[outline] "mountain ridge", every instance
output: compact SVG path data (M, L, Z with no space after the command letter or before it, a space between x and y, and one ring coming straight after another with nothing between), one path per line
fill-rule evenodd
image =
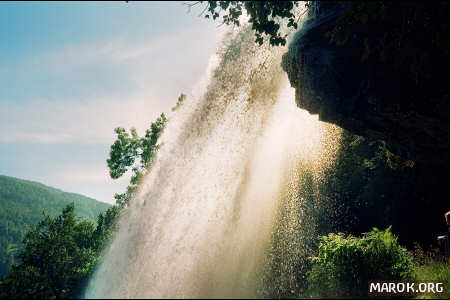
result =
M76 217L96 223L98 214L106 210L111 205L83 195L71 192L66 192L60 189L51 187L36 181L28 180L4 175L0 175L0 278L6 275L12 263L16 260L15 255L22 249L22 240L26 232L43 218L43 213L52 217L59 215L64 207L73 201L75 208Z

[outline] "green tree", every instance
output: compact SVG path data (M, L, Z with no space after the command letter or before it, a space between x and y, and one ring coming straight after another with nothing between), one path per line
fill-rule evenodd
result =
M0 278L6 276L11 266L17 259L17 255L23 248L22 242L27 231L42 219L43 209L48 216L55 217L61 213L62 209L72 202L74 202L76 215L92 222L95 223L99 213L106 210L110 205L84 196L66 192L43 185L39 183L6 176L0 175Z
M271 45L277 46L286 44L286 40L287 34L282 33L280 23L287 18L287 26L297 29L298 23L292 10L299 5L299 1L207 1L205 9L205 18L210 18L221 21L223 24L240 26L239 18L242 14L244 8L249 16L249 22L255 31L256 39L256 43L262 44L266 35ZM202 4L204 1L200 1ZM195 3L190 6L198 3Z
M120 177L131 168L133 174L130 181L130 184L125 192L121 194L115 194L116 203L122 207L126 205L136 190L140 180L145 173L148 167L152 162L156 153L160 146L157 142L159 137L162 133L167 119L163 113L151 124L150 129L147 129L143 137L139 137L135 128L131 128L129 133L123 128L119 127L115 129L117 136L116 141L112 144L109 157L106 162L109 168L111 178L116 179Z
M74 204L72 203L66 206L60 215L54 218L44 214L44 218L25 235L24 241L25 247L19 256L21 262L13 264L9 273L0 286L0 296L10 298L60 298L75 297L93 270L99 254L93 246L95 227L91 221L80 221L76 219L74 211Z
M329 42L341 46L345 45L352 39L356 41L353 45L361 54L361 63L395 65L399 73L403 73L416 84L422 84L440 78L434 74L442 74L436 70L442 68L445 73L446 67L442 62L447 62L450 48L448 36L448 16L450 9L449 3L444 1L440 2L435 5L428 5L424 2L406 1L306 1L305 6L314 13L325 11L331 8L339 10L339 17L327 28L325 35ZM285 45L287 35L281 31L281 23L287 21L287 27L298 28L298 20L292 10L299 5L300 1L198 1L187 5L192 6L206 2L206 6L203 11L204 17L219 21L223 24L240 26L239 19L245 9L249 17L248 22L255 31L256 43L262 44L264 38L268 38L271 45ZM329 26L325 24L320 26Z
M176 105L170 110L175 111L180 107L181 107L184 102L186 98L186 95L182 93L178 98L177 101Z
M8 274L0 284L0 298L56 298L79 297L83 291L101 256L102 251L116 231L118 218L136 189L139 182L149 166L153 161L156 153L159 148L158 139L162 133L167 119L162 113L145 133L143 137L138 136L136 131L133 127L128 134L124 128L116 128L117 139L111 147L110 155L107 161L111 177L115 179L120 177L131 168L133 172L130 183L125 193L115 195L117 203L98 215L96 227L91 221L76 220L73 202L64 208L59 216L53 218L44 214L43 219L26 233L23 241L24 248L19 255L19 262L15 263ZM9 260L17 249L13 243L5 247ZM182 105L186 97L182 93L173 111Z
M97 226L93 234L93 241L92 246L99 254L103 250L106 245L113 235L117 228L117 220L120 215L121 211L121 207L117 205L113 205L104 212L100 213L97 220Z

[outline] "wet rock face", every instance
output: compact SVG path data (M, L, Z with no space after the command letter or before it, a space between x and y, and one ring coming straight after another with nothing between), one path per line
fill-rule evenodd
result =
M308 110L311 114L319 114L320 120L336 124L354 133L375 139L385 140L391 151L400 155L406 159L410 159L426 163L450 165L450 111L449 90L450 82L444 72L448 66L448 57L430 54L433 73L433 79L425 83L418 84L405 74L405 69L394 63L380 63L373 59L361 61L362 45L361 40L363 36L356 25L352 35L346 44L338 46L330 43L325 33L336 24L336 20L342 12L342 8L324 8L315 18L309 18L290 44L288 52L283 56L282 67L287 73L292 87L296 88L296 103L298 107Z

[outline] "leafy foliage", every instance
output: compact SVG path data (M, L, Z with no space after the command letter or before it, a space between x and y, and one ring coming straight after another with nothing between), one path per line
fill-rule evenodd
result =
M184 102L186 99L186 95L182 93L179 97L178 96L177 102L175 106L171 108L172 111L176 111L179 107L181 107Z
M441 2L435 6L420 2L393 1L395 2L378 1L350 2L352 1L321 2L307 1L305 5L309 10L312 6L314 11L327 7L342 7L342 12L334 25L327 31L326 36L330 42L339 45L346 45L352 38L357 40L355 47L361 50L361 62L371 62L371 65L382 64L393 65L417 84L433 79L433 73L438 74L432 61L447 62L450 48L448 18L450 11L450 5L446 2ZM222 24L240 26L239 19L245 9L249 16L249 22L255 31L256 43L263 44L264 37L268 37L271 45L286 45L286 35L281 32L280 23L287 20L287 27L297 29L298 23L293 12L293 8L298 6L299 1L207 1L205 17L215 20L221 20ZM434 58L437 54L439 59Z
M286 39L287 35L282 33L280 29L280 22L284 19L288 20L287 26L297 29L297 22L292 11L298 5L298 1L208 1L205 18L220 19L224 24L240 26L239 18L245 9L249 16L249 22L255 31L256 39L256 43L262 44L265 36L269 37L270 44L276 46L286 44Z
M427 298L435 298L450 299L450 258L443 256L442 253L439 253L439 249L434 249L435 251L424 251L417 243L413 252L414 264L414 279L422 281L433 281L444 282L446 285L446 293L442 295L420 295L417 297L422 299Z
M132 127L130 131L131 135L127 133L125 129L119 127L115 129L117 135L117 139L111 147L110 156L107 160L108 167L110 168L110 174L111 178L116 179L123 175L127 171L127 167L129 167L134 164L135 159L138 155L138 149L140 146L140 140L135 129Z
M74 204L70 203L63 209L61 214L55 218L44 214L43 219L35 225L27 232L23 241L25 246L20 252L18 262L13 263L12 267L7 276L0 283L0 298L66 298L80 297L101 256L102 251L115 231L120 210L119 206L112 206L98 215L97 226L89 221L76 218Z
M98 214L96 227L93 222L76 220L75 215L75 207L73 203L67 205L59 216L53 218L49 215L45 215L41 221L27 232L23 241L25 247L21 252L16 243L7 243L5 247L0 249L13 257L14 253L19 252L19 262L13 263L11 259L7 262L14 264L9 273L0 283L0 298L57 298L80 297L88 280L100 258L102 252L116 231L119 217L135 190L140 179L145 173L147 168L152 162L156 153L160 146L157 142L164 128L166 120L166 115L162 114L145 133L143 137L138 136L135 129L131 129L129 134L122 128L116 128L117 139L111 147L110 156L107 161L112 178L118 178L131 168L134 173L126 192L115 196L117 204ZM176 108L182 105L186 95L182 94L178 100ZM28 197L34 197L35 193L30 193ZM24 207L25 212L29 207Z
M99 213L96 227L91 221L76 221L73 203L64 208L61 215L54 218L48 215L44 215L44 219L26 233L24 240L25 248L19 253L20 262L14 264L7 276L0 284L0 297L5 298L63 298L80 296L100 257L102 251L116 231L118 218L135 190L139 181L152 161L159 146L157 142L167 119L162 113L146 132L144 137L140 138L133 127L129 134L122 128L115 128L118 137L111 147L110 156L107 161L112 178L120 178L131 166L134 173L129 186L124 194L116 195L117 205L111 206L105 211ZM9 243L4 251L13 255L18 249L15 244ZM183 103L179 100L178 107Z
M109 168L111 178L115 179L119 178L127 171L131 168L133 174L126 192L121 194L115 194L116 203L122 207L126 205L136 190L139 181L145 173L149 165L151 164L156 152L161 147L157 143L159 136L161 135L167 120L163 113L151 124L150 129L147 129L144 137L139 137L135 128L131 128L129 133L123 128L119 127L115 129L117 136L116 140L111 147L109 157L106 162ZM178 107L183 102L183 93L179 100Z
M365 231L369 231L373 226L384 227L392 225L393 231L401 237L403 242L410 241L414 238L418 239L418 232L411 232L411 225L405 218L405 205L421 202L424 196L419 189L415 191L411 187L411 183L416 180L422 180L426 177L413 161L404 160L390 152L383 141L375 141L344 131L337 156L323 180L318 186L318 193L324 197L324 201L334 203L333 220L339 222L333 230L355 234ZM328 222L327 219L319 216L318 220L321 225Z
M441 215L447 208L446 174L448 169L444 166L426 166L393 156L383 141L375 141L344 131L339 143L339 149L336 156L324 172L322 177L317 180L307 164L299 164L295 183L285 182L299 187L294 200L291 195L280 195L281 208L277 215L277 221L272 233L272 244L268 251L268 271L262 282L264 297L275 298L308 297L306 277L312 266L312 262L307 258L318 253L318 236L327 235L331 232L342 232L356 236L371 230L375 226L382 229L392 224L392 231L403 245L410 248L415 241L427 247L435 241L435 234L439 234L439 228L446 230Z
M42 217L43 210L51 217L57 216L66 205L72 202L75 204L75 213L76 215L92 222L96 222L96 216L101 212L106 210L110 205L81 195L66 192L43 185L39 183L6 176L0 175L0 278L6 275L11 265L17 260L16 256L23 247L22 241L30 227L38 223Z
M107 244L113 236L117 229L117 224L119 217L121 213L121 209L118 205L113 205L105 211L99 214L97 221L97 226L93 234L93 239L91 245L95 251L99 253L105 248Z
M24 236L25 249L19 254L20 262L13 265L8 275L0 285L0 296L11 298L64 298L78 296L77 293L94 269L99 253L98 248L94 247L97 243L93 242L95 238L101 238L101 235L95 235L96 231L94 224L89 221L80 221L76 219L74 211L74 204L72 203L63 209L61 215L54 218L47 215Z
M341 234L330 234L327 236L323 236L319 246L318 255L312 258L313 266L308 276L310 292L314 297L360 297L367 296L367 289L368 280L404 280L412 278L413 272L413 264L405 249L398 245L397 238L392 234L390 227L385 230L380 230L376 228L359 238L350 235L346 236Z

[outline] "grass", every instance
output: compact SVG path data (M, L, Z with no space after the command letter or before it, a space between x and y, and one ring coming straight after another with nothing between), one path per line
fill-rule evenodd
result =
M414 280L418 280L422 281L429 280L436 281L445 282L446 286L445 293L442 295L420 295L416 298L423 299L450 299L450 258L445 258L439 253L438 249L434 249L425 253L419 246L416 246L413 253L415 269L415 276Z

